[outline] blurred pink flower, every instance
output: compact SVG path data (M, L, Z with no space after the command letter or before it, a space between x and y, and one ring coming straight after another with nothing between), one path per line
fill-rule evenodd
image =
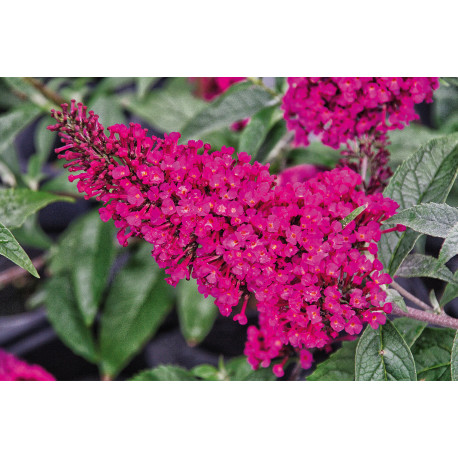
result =
M15 356L0 349L0 381L54 381L55 379L53 376L40 366L36 365L31 365L15 357Z

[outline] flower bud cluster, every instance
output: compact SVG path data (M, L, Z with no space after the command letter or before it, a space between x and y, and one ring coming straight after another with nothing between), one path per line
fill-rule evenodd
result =
M288 129L295 131L296 144L309 145L309 134L320 135L322 143L337 149L344 143L366 134L377 132L382 133L395 129L401 129L411 121L418 119L413 106L424 101L431 102L433 91L439 87L439 78L387 77L364 77L358 78L348 77L324 78L301 77L288 79L289 88L284 97L282 106Z
M254 368L270 364L271 360L280 357L283 361L274 369L279 375L288 357L298 351L303 368L311 364L310 348L323 347L343 331L353 335L360 333L364 322L375 328L385 322L385 313L391 312L382 286L392 281L388 274L381 274L382 265L377 258L377 242L381 236L380 223L393 215L398 205L380 194L367 195L360 189L361 177L346 167L322 173L306 182L276 187L276 177L269 173L268 165L250 164L251 157L243 152L234 157L232 147L212 152L210 145L191 140L186 144L179 144L180 133L171 133L163 139L151 137L137 124L111 126L107 137L95 114L72 102L70 109L64 104L62 112L52 112L57 123L48 129L58 131L65 145L55 151L69 162L70 180L78 179L78 191L103 202L100 214L104 222L113 219L118 231L118 241L126 247L129 237L140 237L153 244L152 256L169 275L167 282L174 286L182 279L196 278L201 294L213 296L222 315L228 316L237 308L234 319L242 324L248 323L245 312L249 296L253 293L258 301L259 329L250 326L245 353ZM341 221L360 205L366 209L346 226Z

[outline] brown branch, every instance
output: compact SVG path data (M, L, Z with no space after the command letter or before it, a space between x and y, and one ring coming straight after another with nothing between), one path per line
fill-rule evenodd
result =
M39 91L46 99L60 107L63 103L67 103L65 99L42 83L38 79L29 77L24 77L23 80L30 85Z

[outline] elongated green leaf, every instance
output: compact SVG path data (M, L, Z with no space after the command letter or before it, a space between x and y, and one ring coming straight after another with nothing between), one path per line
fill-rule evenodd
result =
M189 345L195 345L201 342L207 335L210 331L214 323L218 310L214 303L214 299L210 295L206 298L198 292L198 287L195 279L188 281L181 281L177 287L177 308L181 332Z
M406 312L408 311L405 302L403 298L396 290L389 288L386 290L387 296L386 302L389 302L394 303L402 310Z
M458 78L456 77L441 77L440 79L445 81L449 84L453 86L458 87Z
M399 203L401 211L418 204L432 202L443 203L446 199L458 173L458 134L432 140L422 147L399 166L385 190L384 195ZM380 250L379 255L383 264L390 275L394 275L402 262L412 249L419 235L410 228L401 233L395 232L383 234L379 244Z
M447 282L454 282L453 275L450 270L437 259L433 257L421 254L412 254L407 256L402 264L397 271L397 275L401 277L422 277L437 278Z
M76 303L70 281L66 276L55 276L46 282L45 289L45 304L48 317L55 331L62 341L75 353L94 363L97 363L97 355L93 336L89 328L85 325L83 317Z
M451 356L453 343L455 335L455 331L450 329L426 328L412 347L412 353L414 357L417 369L418 376L418 380L438 381L451 380Z
M229 125L234 122L252 116L263 108L277 103L270 94L263 89L248 82L243 82L231 86L227 91L210 103L185 124L182 130L183 139L198 138L205 133L210 132Z
M49 156L56 136L46 128L51 123L47 116L39 122L37 126L34 140L35 144L35 154L29 158L27 174L24 178L30 188L36 191L38 188L40 180L46 176L42 172L42 168Z
M311 375L307 376L307 381L353 381L355 378L355 354L358 341L353 341L343 342L342 347L338 350L330 355L330 357L318 365L314 372Z
M15 175L19 176L21 171L14 144L14 140L19 133L38 116L40 112L36 107L29 103L25 103L16 107L8 113L0 115L0 155L2 179L6 178L8 183L13 185L17 184Z
M436 237L446 238L453 226L458 222L458 209L445 204L428 203L413 206L395 215L382 224L402 224L418 232Z
M147 244L143 244L116 276L110 289L101 319L100 346L103 373L114 377L154 334L171 309L171 289L164 280L163 273L154 262L151 256L151 247Z
M452 283L447 284L441 297L440 301L440 305L443 306L452 301L454 298L458 297L458 269L454 274Z
M421 322L410 318L400 318L393 320L393 324L404 339L408 346L411 347L420 336L427 325L425 322Z
M415 363L409 347L395 327L389 320L387 323L375 330L368 326L362 335L356 348L355 365L355 379L358 381L387 381L416 380L416 376Z
M247 152L255 157L258 151L265 139L272 125L277 109L274 105L271 107L267 107L261 110L253 116L243 131L240 137L239 146L238 150Z
M445 263L458 254L458 222L450 231L443 243L441 250L439 254L439 259L438 257L440 263Z
M114 261L116 247L114 243L115 227L111 224L102 223L97 210L76 221L67 231L58 246L57 252L53 253L53 260L51 264L51 270L69 272L78 306L83 316L86 325L91 325L101 304L102 295L105 289L112 262Z
M137 90L137 94L139 98L140 99L144 98L147 93L148 89L159 80L159 77L140 77L136 79Z
M457 331L454 338L451 355L451 372L452 380L454 381L458 381L458 331Z
M135 114L158 129L166 132L177 131L182 132L183 126L199 112L207 104L202 100L197 98L192 95L189 85L181 79L173 80L163 88L153 90L143 98L126 98L122 99L123 105Z
M342 228L345 228L349 223L355 219L367 208L367 204L366 204L359 207L354 210L348 215L343 219L339 222L342 224Z
M286 124L284 118L275 123L269 131L267 135L265 140L261 146L257 154L255 159L260 162L265 162L269 156L271 152L279 143L283 139L287 132Z
M0 189L0 219L6 227L11 228L20 227L24 222L28 216L36 212L51 203L58 201L74 202L74 199L68 197L60 196L41 191L33 191L29 189L20 189Z
M196 381L197 379L192 374L192 373L178 366L168 365L162 365L152 369L141 372L133 377L130 381Z
M16 240L13 235L4 225L0 223L0 255L4 256L22 268L26 270L34 276L40 278L37 272L30 259L22 248Z

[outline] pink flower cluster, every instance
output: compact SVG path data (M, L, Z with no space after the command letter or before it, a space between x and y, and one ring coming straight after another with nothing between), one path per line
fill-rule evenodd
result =
M191 79L197 82L197 94L206 100L210 101L227 90L229 87L238 82L240 82L246 79L245 77L195 77Z
M235 160L232 147L212 152L210 145L191 140L185 145L177 144L181 134L171 133L163 139L146 136L146 130L137 124L110 126L108 138L96 115L73 101L70 110L63 104L63 111L51 113L57 121L49 130L58 131L65 145L55 151L66 159L71 181L78 179L78 190L104 203L99 212L103 221L114 219L120 244L126 246L130 237L140 237L153 244L152 256L169 275L167 282L174 286L182 279L196 278L201 294L213 296L221 313L227 317L237 308L234 320L247 324L245 312L249 295L254 294L258 302L260 328L249 327L246 354L252 367L269 365L273 358L284 358L274 369L279 375L288 357L298 350L303 367L311 365L311 355L307 349L324 346L340 333L358 334L366 322L375 328L386 321L384 313L391 312L382 285L392 282L388 275L379 273L383 266L377 258L377 244L381 233L380 222L393 215L398 205L380 194L368 196L359 189L361 177L346 167L322 173L306 182L276 187L276 177L269 174L268 165L250 164L250 155L241 152ZM341 220L363 204L366 208L361 215L344 227Z
M13 355L0 349L0 381L53 381L56 379L44 369L37 365L30 365L21 360L20 360Z
M424 101L431 102L433 92L439 85L439 78L387 77L366 77L356 78L352 77L324 78L299 77L288 79L289 88L284 97L282 106L288 129L295 131L295 140L297 144L309 145L309 134L320 135L322 143L337 149L341 144L375 131L383 133L393 129L401 129L411 121L418 119L413 106Z

